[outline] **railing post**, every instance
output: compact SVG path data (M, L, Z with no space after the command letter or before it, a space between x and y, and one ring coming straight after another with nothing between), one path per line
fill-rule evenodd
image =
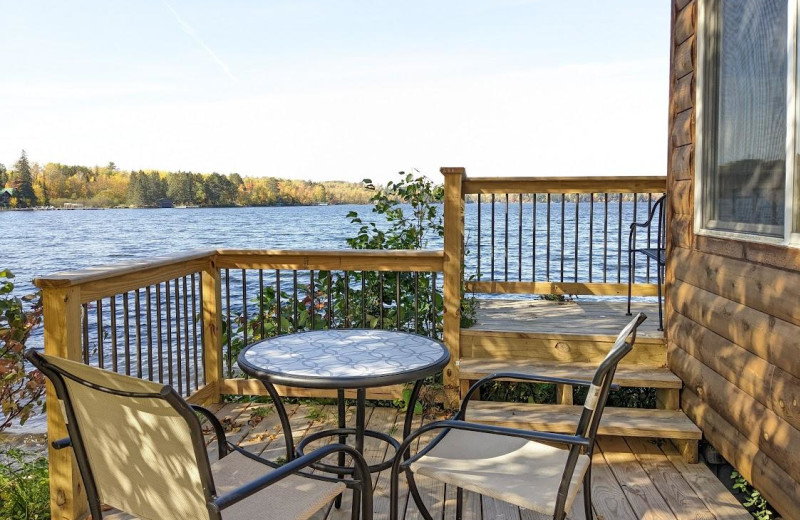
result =
M444 309L443 328L443 340L451 355L451 361L444 370L443 381L448 390L447 395L448 404L457 406L459 394L460 322L463 251L464 211L464 196L462 190L462 182L465 175L465 169L461 167L444 167L440 170L444 177L444 233L443 298Z
M47 430L49 461L50 503L52 520L76 520L84 516L89 509L81 477L71 449L54 450L51 441L68 437L62 410L52 385L48 381L46 394L47 410ZM81 361L81 318L80 289L76 287L64 288L43 288L44 346L46 354L75 361Z
M221 318L222 312L221 279L220 271L216 264L216 254L210 258L208 265L202 272L203 299L202 304L204 335L203 333L204 369L206 384L212 388L212 392L208 396L206 403L220 403L220 392L223 372L222 365L222 323Z

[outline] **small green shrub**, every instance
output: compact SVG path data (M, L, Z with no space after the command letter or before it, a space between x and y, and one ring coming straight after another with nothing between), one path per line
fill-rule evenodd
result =
M47 520L51 519L49 499L48 465L46 457L37 457L31 459L18 449L10 449L0 455L3 462L0 466L0 520Z
M734 482L732 488L744 496L743 506L746 507L756 520L771 520L776 518L776 514L772 509L766 500L759 491L755 490L749 482L739 473L735 471L731 474L731 478Z

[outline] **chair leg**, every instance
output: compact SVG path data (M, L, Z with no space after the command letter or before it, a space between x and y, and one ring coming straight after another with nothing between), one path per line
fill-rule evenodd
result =
M457 487L456 508L456 520L462 520L463 516L463 488Z
M593 518L592 508L591 487L591 465L588 469L583 481L584 503L585 514L586 520L592 520Z
M663 308L662 285L663 278L662 274L662 270L664 267L657 264L657 286L658 298L659 320L659 331L663 331L663 313L662 306Z

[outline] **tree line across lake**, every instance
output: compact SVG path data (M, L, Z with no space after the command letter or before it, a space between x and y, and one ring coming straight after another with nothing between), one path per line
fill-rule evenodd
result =
M79 203L89 207L156 207L162 199L167 199L176 205L221 206L296 205L323 204L367 204L373 194L363 184L339 181L318 182L267 177L243 177L237 173L232 174L152 171L122 171L112 161L105 166L73 166L56 163L41 164L30 162L24 150L20 158L10 170L0 163L0 193L5 187L14 190L10 205L18 207L52 206L59 207L66 203Z

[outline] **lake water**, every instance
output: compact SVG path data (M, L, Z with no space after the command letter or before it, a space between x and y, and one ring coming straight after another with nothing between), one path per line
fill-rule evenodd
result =
M346 239L356 234L359 226L350 223L346 213L356 211L363 217L372 218L371 206L336 205L322 206L235 208L74 210L60 211L0 212L0 268L8 268L16 274L16 295L35 291L32 279L61 271L118 263L126 260L178 254L197 249L224 248L259 249L347 249ZM562 211L560 203L551 204L549 214L546 204L511 204L507 208L499 199L494 208L495 228L494 251L491 244L492 205L481 204L480 270L483 280L491 276L492 255L496 280L532 280L534 271L538 280L546 280L581 281L602 281L605 273L609 282L627 281L627 231L634 218L634 203L623 203L621 210L617 203L595 203L591 213L589 202L566 203ZM477 274L478 228L478 204L467 204L465 212L466 272L468 277ZM646 201L636 206L637 220L642 220L648 209ZM34 431L42 428L44 422L37 416L25 430ZM426 247L433 249L442 248L441 238L433 237ZM41 347L41 331L30 340L31 347ZM550 245L544 240L550 220ZM645 270L637 268L642 282ZM608 244L608 253L603 255L604 244ZM505 220L509 223L506 241ZM534 244L534 220L537 237ZM520 214L523 226L519 232Z

